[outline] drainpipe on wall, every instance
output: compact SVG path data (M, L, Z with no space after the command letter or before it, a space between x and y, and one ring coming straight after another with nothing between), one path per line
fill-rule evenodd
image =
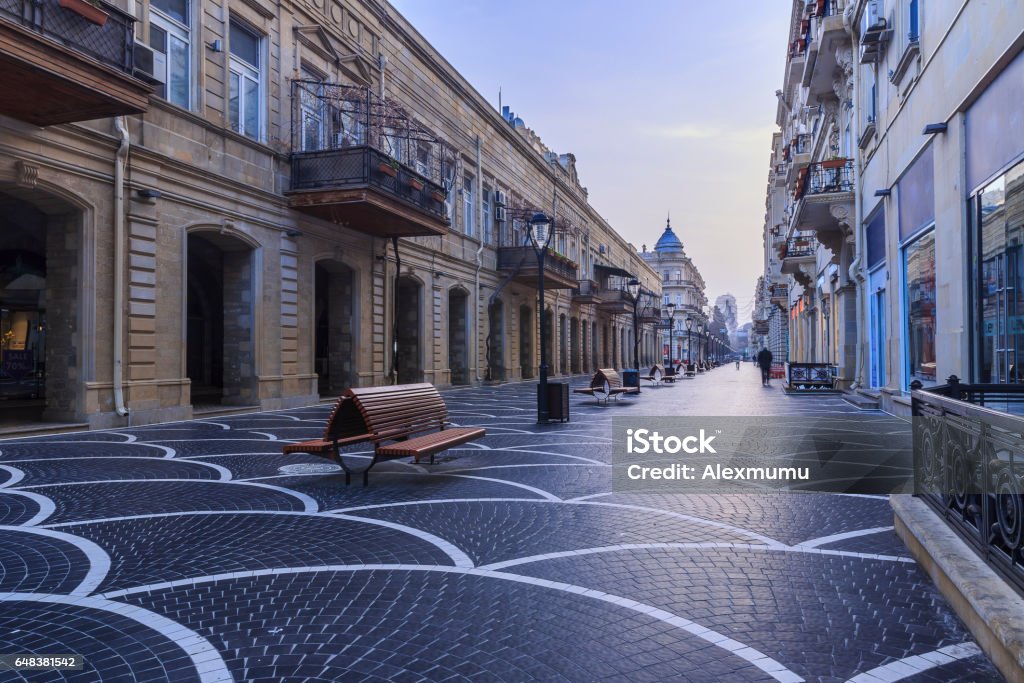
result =
M476 208L477 215L481 216L481 225L480 244L475 256L475 281L473 331L472 344L476 383L481 385L482 379L480 372L479 351L480 301L480 273L482 266L482 252L485 246L484 241L488 226L483 225L482 155L482 138L477 134L476 141L476 193L478 206Z
M863 266L863 250L865 243L862 210L861 166L862 162L862 151L858 140L854 144L854 194L855 200L854 224L855 249L854 258L848 269L848 276L854 282L858 315L865 324L857 324L856 359L854 381L850 388L854 392L863 385L866 346L865 339L869 322L867 303L867 293L866 278ZM859 65L853 64L853 115L855 124L859 125L860 119L859 97L860 93ZM853 28L854 18L851 10L844 15L844 26L851 40L851 59L855 59L858 41Z
M124 417L129 415L129 411L125 405L123 391L123 334L124 324L123 295L125 274L124 263L125 200L124 193L124 180L126 163L130 145L130 138L124 115L115 118L114 125L120 139L115 159L114 174L114 276L113 309L114 338L113 349L113 386L115 409L118 415Z

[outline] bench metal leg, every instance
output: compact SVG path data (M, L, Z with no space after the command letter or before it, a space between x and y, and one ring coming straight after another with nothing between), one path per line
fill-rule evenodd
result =
M352 474L363 474L363 485L364 487L368 486L368 472L377 462L377 456L375 454L369 465L362 469L352 469L347 466L343 458L339 456L337 459L339 463L342 467L345 473L345 482L346 486L350 485Z

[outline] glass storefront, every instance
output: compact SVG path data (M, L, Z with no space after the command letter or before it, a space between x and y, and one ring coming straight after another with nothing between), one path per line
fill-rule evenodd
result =
M1024 240L1024 163L1020 163L987 185L972 197L970 207L973 231L973 240L978 257L975 262L977 272L976 289L977 323L980 333L975 351L978 381L985 383L1020 383L1024 377L1021 365L1024 360L1024 261L1021 251Z
M904 247L904 274L907 320L907 383L918 380L927 385L936 383L935 331L936 327L935 231L929 231Z

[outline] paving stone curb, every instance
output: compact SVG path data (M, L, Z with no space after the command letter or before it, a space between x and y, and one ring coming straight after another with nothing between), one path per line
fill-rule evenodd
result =
M977 554L947 526L943 520L922 501L910 495L894 495L889 498L895 519L895 529L921 567L932 579L936 586L971 632L980 646L1007 680L1013 683L1024 683L1024 600L991 569L980 560Z

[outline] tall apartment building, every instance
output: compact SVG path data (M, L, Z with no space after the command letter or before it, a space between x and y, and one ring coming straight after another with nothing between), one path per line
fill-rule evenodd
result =
M84 3L103 16L84 17L52 0L0 3L0 79L8 93L0 104L0 300L3 341L0 390L28 421L40 418L99 426L188 418L198 410L245 406L269 409L309 403L349 386L421 381L444 385L531 378L538 373L537 262L527 240L527 220L539 210L554 218L555 233L546 265L547 307L543 315L552 375L627 364L634 342L630 302L622 287L632 276L660 296L661 279L590 205L572 154L556 154L515 116L498 112L398 13L384 1L122 0L120 4ZM645 323L639 343L645 362L656 356L656 333Z

